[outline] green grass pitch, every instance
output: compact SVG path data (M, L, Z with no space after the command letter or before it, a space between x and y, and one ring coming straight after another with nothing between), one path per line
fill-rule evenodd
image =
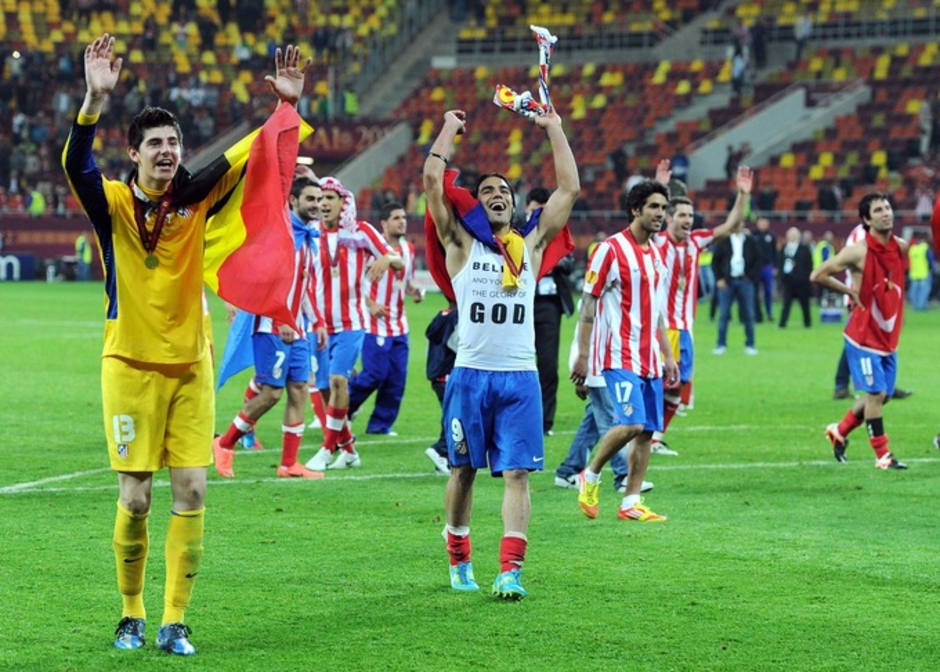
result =
M524 583L531 596L520 603L499 602L488 593L497 569L502 483L483 474L478 478L472 527L476 576L485 590L469 595L450 591L442 537L444 477L435 475L423 452L436 436L440 408L423 374L424 328L443 301L438 295L410 309L413 351L408 387L395 438L360 437L363 467L313 482L276 481L282 408L277 407L260 423L259 435L269 450L236 455L236 480L224 481L210 471L205 557L188 617L198 654L191 660L171 659L153 647L163 602L163 542L169 505L167 474L156 476L146 598L150 620L146 649L128 653L112 649L112 632L121 615L110 544L117 491L115 477L107 468L98 384L104 298L99 284L0 283L0 428L0 603L3 607L0 670L111 670L180 668L215 670L940 670L938 565L940 457L930 441L939 430L937 354L940 312L908 313L900 350L900 385L915 389L913 397L887 405L884 419L894 452L911 467L907 472L877 472L863 428L852 435L847 465L833 461L822 428L841 417L848 404L829 399L841 338L838 325L758 327L756 358L743 355L743 327L731 325L728 355L713 357L715 326L701 313L695 334L698 351L694 411L675 421L668 438L680 457L653 456L648 477L656 486L645 502L671 518L664 526L617 521L617 498L606 474L598 520L587 520L578 510L575 491L555 488L552 472L564 455L584 409L563 372L555 436L546 440L546 472L531 476L533 513ZM216 428L222 432L239 407L247 373L228 384L219 395ZM220 302L213 300L217 348L220 353L227 332ZM300 455L305 460L317 449L321 432L308 429ZM565 322L562 368L575 322Z

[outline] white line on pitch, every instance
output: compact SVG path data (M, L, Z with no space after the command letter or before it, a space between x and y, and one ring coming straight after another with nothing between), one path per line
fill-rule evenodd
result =
M27 491L45 490L44 488L38 487L48 483L57 482L77 478L88 475L93 475L109 471L109 468L102 468L98 469L88 470L51 477L34 481L11 485L0 488L0 494L9 494Z
M731 470L813 467L824 467L840 469L848 469L852 466L842 465L832 460L813 460L807 461L765 462L720 464L654 465L651 473L667 471ZM327 472L326 478L314 482L327 484L351 481L361 481L439 478L444 482L442 475L431 471L418 473L393 473L381 474L341 475L335 472ZM116 489L116 485L65 487L35 487L36 483L13 486L0 490L0 494L110 491ZM304 487L293 484L306 483L307 479L287 479L272 477L216 480L209 480L210 487L266 484L278 484L290 487ZM908 458L905 462L920 464L940 463L940 458ZM170 486L169 480L155 480L153 484L155 488L165 488ZM538 478L554 475L554 469L534 474ZM867 461L859 460L848 464L871 468ZM55 479L45 479L45 481L65 480L61 478Z

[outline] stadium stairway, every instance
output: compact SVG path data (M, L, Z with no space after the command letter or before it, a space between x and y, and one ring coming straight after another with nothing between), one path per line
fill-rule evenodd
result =
M427 71L432 65L432 59L454 57L456 50L457 27L450 19L449 13L445 8L421 32L408 48L389 65L384 76L362 96L360 114L365 117L387 118L396 107L417 89Z

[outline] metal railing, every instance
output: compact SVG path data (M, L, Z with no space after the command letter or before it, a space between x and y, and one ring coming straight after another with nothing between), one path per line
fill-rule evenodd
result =
M673 27L657 18L634 18L605 24L580 24L576 26L547 26L559 39L560 48L566 51L610 51L652 48L675 32ZM532 50L532 33L527 26L510 26L488 29L485 36L458 39L457 50L458 56L466 56L526 52ZM648 24L647 30L637 30L636 25Z
M918 16L912 7L897 7L889 9L867 10L841 14L821 20L814 16L810 42L845 40L924 37L940 35L940 9L934 6L923 7ZM732 28L735 22L735 16L724 16L720 18L721 25L713 28L706 27L702 29L700 41L702 45L726 45L732 42ZM779 25L776 17L770 17L771 21L767 28L767 42L791 42L795 39L792 25Z
M351 83L352 88L361 95L380 78L392 62L412 44L417 36L441 11L445 11L446 0L406 0L397 4L385 21L397 26L397 32L391 36L374 35L368 47L368 55L363 59L361 70Z

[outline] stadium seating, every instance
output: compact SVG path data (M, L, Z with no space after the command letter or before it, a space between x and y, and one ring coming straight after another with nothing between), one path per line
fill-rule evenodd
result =
M398 31L398 21L387 20L390 14L404 6L404 0L332 0L328 3L275 0L257 4L255 20L233 10L223 23L214 0L196 0L196 12L172 17L172 3L149 0L129 3L95 2L95 10L63 12L57 0L0 0L0 36L5 46L28 54L28 66L43 76L27 77L27 87L44 102L51 99L50 86L69 93L73 107L77 97L69 90L81 76L80 49L105 31L116 37L116 52L125 56L125 73L112 97L112 108L101 120L97 155L104 168L116 175L126 164L123 131L129 119L120 102L132 86L177 113L184 131L187 151L197 150L203 141L221 134L245 117L254 122L267 115L275 105L258 73L269 70L274 47L290 42L305 44L304 50L315 57L315 65L307 76L312 91L311 114L317 115L317 101L328 96L330 67L341 81L352 81L369 55L370 46ZM8 109L0 110L0 123L8 128L14 107L30 115L26 125L48 125L18 99ZM61 141L75 112L74 107L66 115L58 115L48 135ZM44 173L30 175L32 181L65 182L56 166L51 164ZM71 57L74 73L60 71L59 58ZM209 135L199 131L197 119L208 116ZM57 155L59 145L50 140L49 155ZM195 89L202 102L198 104L187 96ZM202 115L198 108L206 107L209 115Z
M460 167L498 169L513 181L522 178L529 184L553 183L550 148L543 134L531 132L528 120L494 106L492 99L497 83L519 90L537 91L537 68L508 67L491 69L482 65L474 69L431 70L418 90L395 111L394 116L409 121L416 130L416 142L405 156L386 171L380 187L359 194L360 202L367 203L374 192L403 193L409 185L419 182L425 153L439 130L443 112L454 107L468 111L468 135L461 140L453 161ZM569 67L558 64L552 69L551 88L581 168L603 166L611 149L643 138L660 119L666 118L709 89L708 83L727 77L724 62L699 60L686 62L632 63L598 65L590 63ZM595 180L582 178L586 201L597 209L615 208L614 195L618 188L608 170L600 172ZM632 169L650 169L661 154L633 157Z
M700 0L679 0L675 2L634 0L618 3L609 3L598 0L570 0L560 5L534 0L518 0L514 2L479 3L480 12L470 15L458 34L458 53L493 53L526 50L530 45L529 25L533 24L547 27L562 39L568 51L630 48L650 46L659 41L663 35L679 28L697 15L701 8Z
M936 34L940 21L936 4L915 0L746 0L739 3L727 3L723 14L709 20L700 40L707 44L731 44L733 26L738 22L750 27L760 18L766 19L768 29L767 37L770 42L785 42L794 40L794 25L800 15L806 14L812 21L812 39L817 41L835 39L862 39L894 37L922 37Z
M838 187L843 198L842 211L848 213L855 211L859 193L855 186L891 191L900 209L912 209L914 205L914 183L904 178L905 166L920 153L919 110L924 101L936 97L935 83L940 75L940 51L935 43L916 45L900 43L889 47L848 47L811 50L801 62L780 72L775 80L784 84L864 78L872 88L872 101L859 106L855 112L838 117L832 125L817 131L813 139L793 144L788 151L773 157L758 173L760 185L776 192L775 209L788 211L817 208L821 190ZM730 187L722 181L711 181L700 196L724 203Z

